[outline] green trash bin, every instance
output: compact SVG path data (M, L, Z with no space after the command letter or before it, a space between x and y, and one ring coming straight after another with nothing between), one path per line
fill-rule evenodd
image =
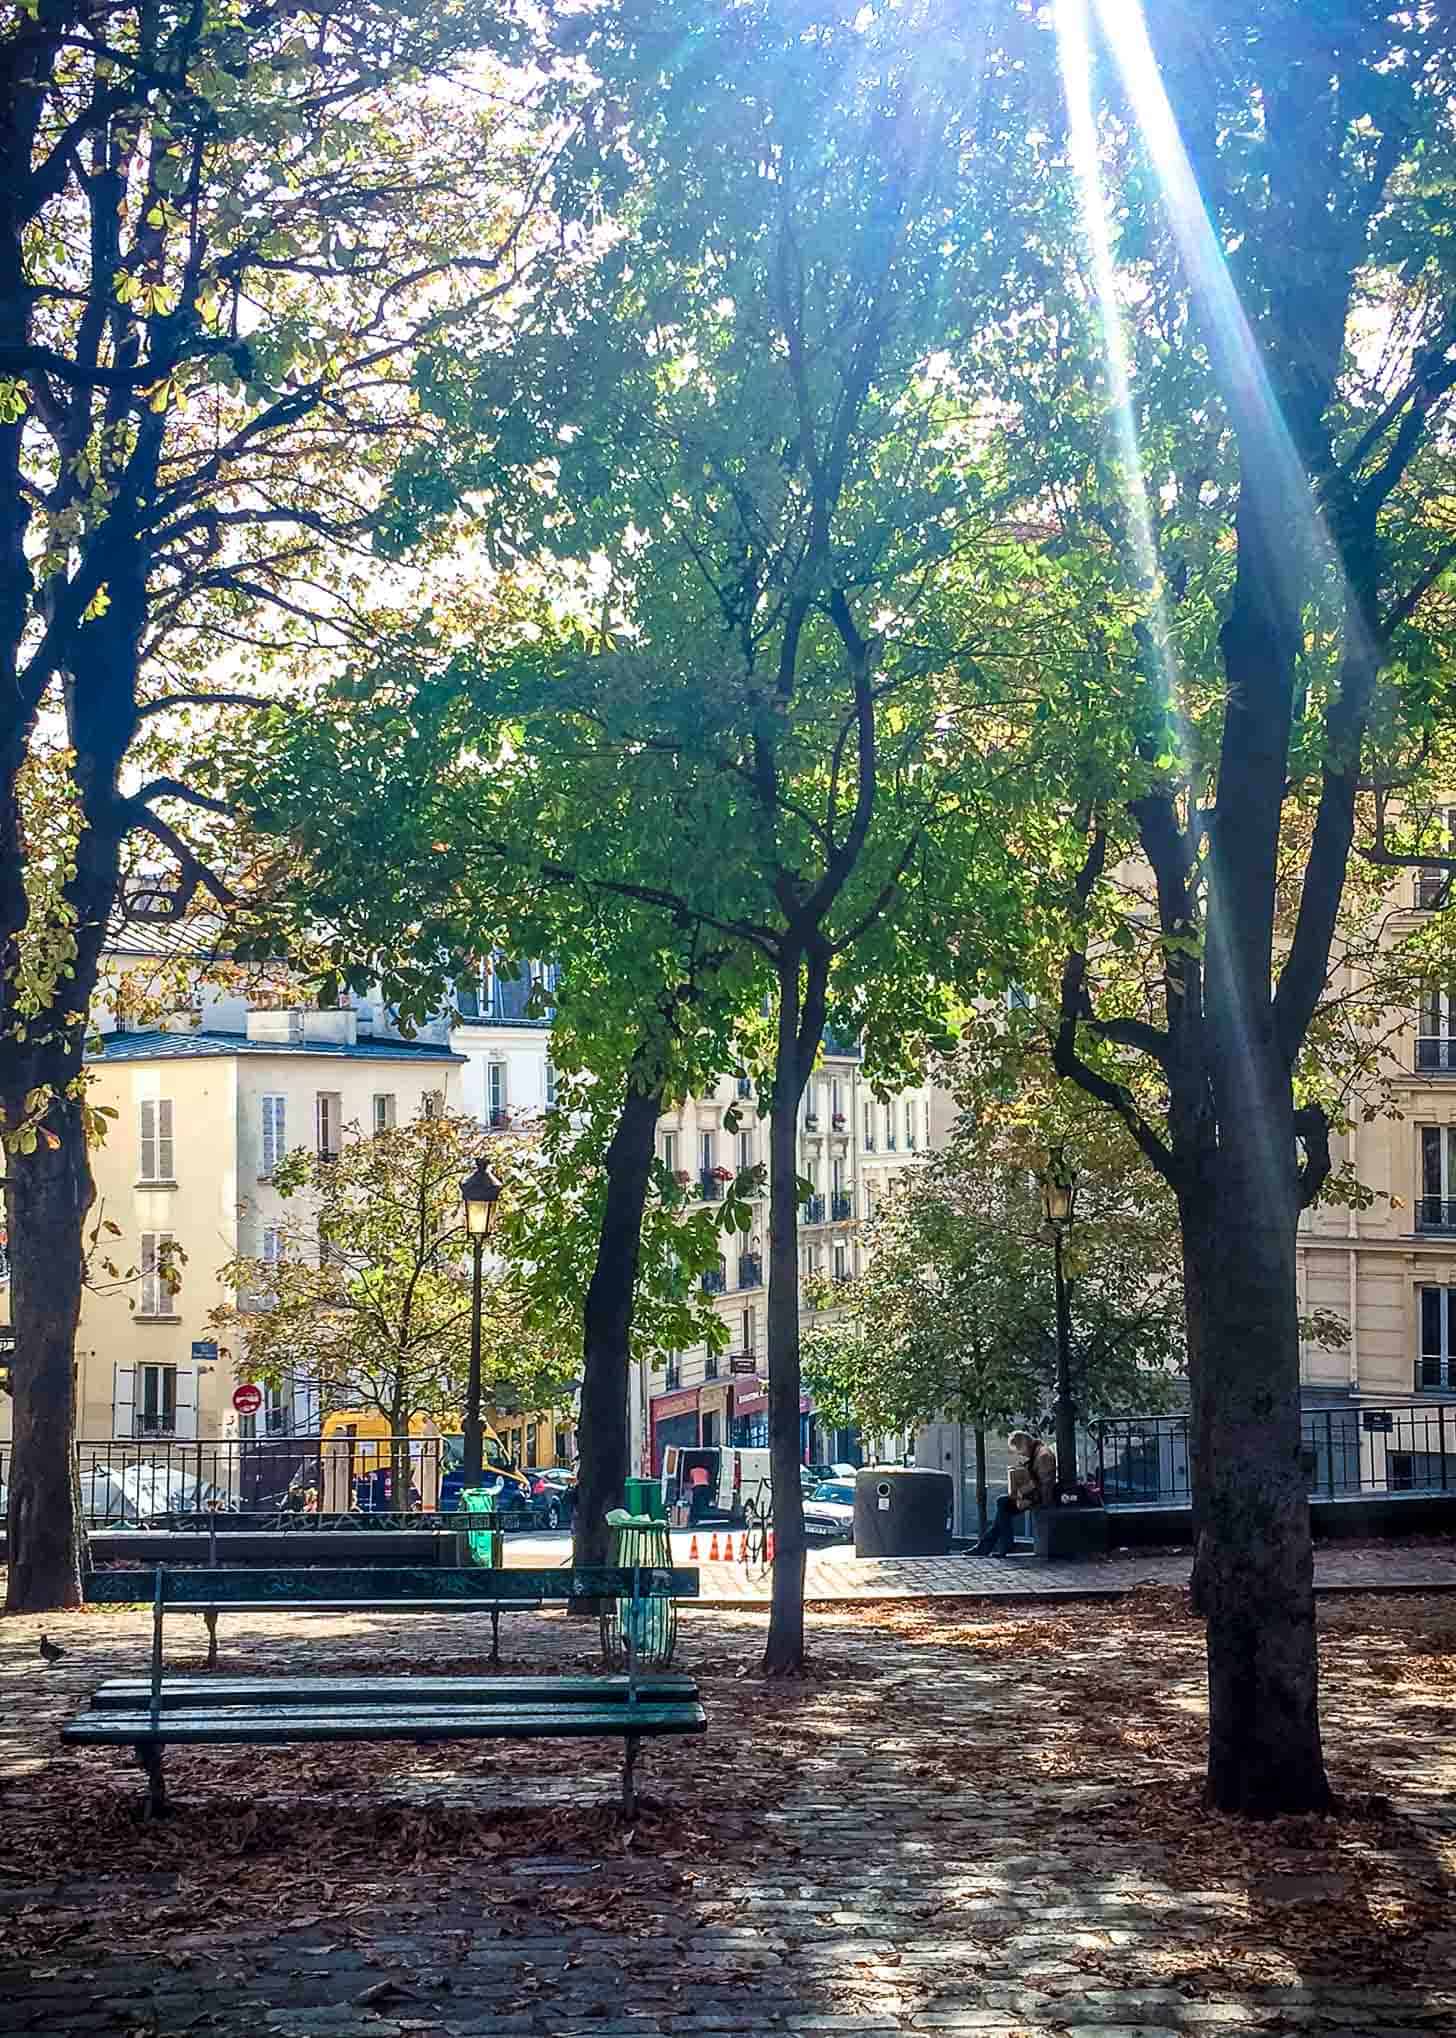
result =
M636 1476L625 1479L625 1510L631 1516L666 1522L666 1510L660 1481L649 1478Z
M626 1668L629 1631L637 1667L665 1669L673 1658L677 1629L675 1601L668 1597L647 1600L621 1599L607 1602L601 1617L601 1635L604 1660L610 1670ZM672 1556L669 1532L665 1521L615 1510L606 1516L612 1532L608 1561L613 1567L672 1569Z
M496 1508L496 1492L480 1489L465 1489L460 1493L459 1512L465 1519L465 1527L457 1533L457 1546L464 1562L471 1565L494 1569L500 1568L502 1560L502 1531L492 1521Z

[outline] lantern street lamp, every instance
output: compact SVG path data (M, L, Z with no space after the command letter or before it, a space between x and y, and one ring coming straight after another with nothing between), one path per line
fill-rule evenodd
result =
M464 1454L463 1483L466 1488L478 1487L483 1475L483 1425L481 1416L482 1264L483 1251L490 1236L502 1187L481 1159L461 1184L461 1194L473 1257L473 1277L470 1357L464 1423Z
M1060 1144L1048 1152L1047 1163L1039 1178L1044 1213L1053 1237L1056 1320L1056 1394L1054 1411L1059 1493L1070 1493L1076 1489L1076 1414L1071 1385L1071 1321L1069 1296L1064 1265L1064 1244L1073 1220L1077 1184L1075 1175Z

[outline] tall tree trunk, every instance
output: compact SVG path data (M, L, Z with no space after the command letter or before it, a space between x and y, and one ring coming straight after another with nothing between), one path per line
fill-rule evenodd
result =
M45 1117L45 1128L59 1142L53 1148L43 1136L32 1153L7 1156L6 1201L8 1205L13 1324L19 1329L13 1367L13 1446L10 1461L7 1519L8 1563L6 1610L20 1614L79 1606L85 1554L74 1451L77 1417L75 1345L83 1281L83 1224L94 1195L80 1105L72 1098L56 1097Z
M1295 1278L1295 1241L1299 1196L1289 1084L1283 1080L1283 1109L1245 1110L1225 1116L1193 1184L1181 1195L1190 1354L1192 1472L1196 1515L1194 1603L1206 1620L1210 1719L1206 1801L1214 1810L1263 1817L1322 1810L1330 1803L1318 1719L1318 1669L1309 1506L1300 1461L1299 1346Z
M584 1307L584 1367L580 1401L578 1493L573 1525L573 1563L578 1566L606 1564L609 1544L606 1512L622 1504L629 1452L628 1393L631 1328L644 1216L663 1092L629 1088L605 1160L606 1190L595 1263Z
M798 1108L823 1035L828 955L812 954L800 1003L800 951L788 949L780 959L778 1037L770 1119L770 1229L767 1322L769 1428L775 1552L769 1629L762 1666L766 1675L795 1675L802 1670L804 1655L804 1601L806 1546L803 1514L799 1308L797 1148Z

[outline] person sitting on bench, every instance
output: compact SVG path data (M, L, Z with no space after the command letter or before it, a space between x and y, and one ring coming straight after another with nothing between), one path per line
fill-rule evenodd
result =
M1008 1438L1011 1455L1008 1477L1008 1493L998 1497L993 1521L973 1550L974 1555L1004 1557L1010 1554L1017 1516L1036 1507L1055 1505L1057 1490L1057 1459L1050 1446L1025 1431L1015 1431Z

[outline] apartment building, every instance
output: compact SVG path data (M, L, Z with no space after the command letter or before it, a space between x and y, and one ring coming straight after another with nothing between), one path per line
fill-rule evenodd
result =
M1305 1405L1440 1403L1456 1399L1456 985L1433 983L1398 1025L1386 1027L1382 1069L1390 1090L1390 1108L1368 1124L1358 1124L1333 1146L1336 1165L1346 1160L1375 1197L1365 1210L1323 1206L1303 1214L1297 1256L1301 1308L1333 1310L1349 1324L1349 1343L1341 1350L1306 1344L1301 1354ZM1405 874L1388 906L1381 939L1394 945L1414 932L1431 909L1445 904L1444 873Z
M767 1443L766 1300L768 1217L768 1125L747 1077L725 1079L659 1121L659 1158L680 1180L711 1201L740 1170L763 1164L765 1173L749 1234L738 1234L707 1284L729 1329L729 1347L721 1356L702 1348L673 1356L648 1378L645 1429L650 1465L657 1468L666 1445L730 1443L751 1447ZM920 1087L881 1101L864 1079L859 1048L828 1032L820 1064L807 1087L799 1112L798 1174L812 1186L800 1216L800 1266L804 1312L832 1308L834 1288L855 1278L863 1267L863 1226L893 1189L896 1176L928 1148L931 1129L931 1092ZM828 1439L817 1438L814 1409L808 1396L801 1401L801 1446L806 1458L831 1454ZM737 1129L730 1132L726 1121L731 1110Z
M119 1237L106 1232L85 1294L77 1343L81 1438L219 1438L250 1429L316 1429L320 1410L308 1380L277 1390L259 1416L239 1418L230 1402L246 1354L218 1344L208 1316L226 1298L216 1271L241 1252L267 1258L277 1249L285 1205L270 1181L274 1164L296 1146L333 1152L354 1125L363 1129L409 1120L431 1100L458 1109L461 1059L445 1045L360 1037L357 1012L280 1010L245 1013L238 1030L191 1026L106 1034L91 1059L92 1101L117 1113L92 1157L98 1199L90 1221L117 1226ZM99 1265L103 1256L138 1273L111 1281ZM8 1405L0 1397L0 1419L8 1429ZM174 1264L179 1284L173 1291L167 1269Z

